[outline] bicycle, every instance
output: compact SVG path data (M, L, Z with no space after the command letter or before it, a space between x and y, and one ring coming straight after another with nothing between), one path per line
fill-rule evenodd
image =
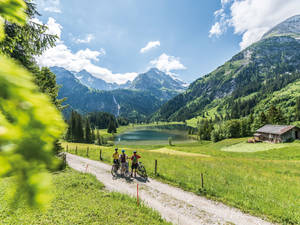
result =
M119 163L115 163L112 165L111 172L112 176L117 176L118 175L118 171L120 167L120 164Z
M129 166L128 162L124 163L125 166L123 168L123 165L121 165L121 174L125 176L125 177L129 177L130 175L129 170Z
M143 164L141 163L143 162L139 162L138 165L137 171L138 175L139 175L145 179L149 178L148 177L146 170Z

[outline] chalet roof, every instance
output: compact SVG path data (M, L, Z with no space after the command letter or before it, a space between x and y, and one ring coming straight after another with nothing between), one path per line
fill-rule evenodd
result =
M262 127L255 132L260 133L264 133L275 134L279 135L283 134L296 127L297 126L287 125L266 125Z

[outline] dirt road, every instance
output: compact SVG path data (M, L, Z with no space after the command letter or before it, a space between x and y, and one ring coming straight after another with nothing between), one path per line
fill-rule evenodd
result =
M261 219L244 213L237 209L225 205L221 203L215 202L180 189L151 179L147 183L139 179L133 179L130 181L123 179L113 179L110 172L111 166L106 164L77 156L71 154L67 154L67 161L70 167L78 171L91 173L96 176L98 180L104 184L108 190L136 196L137 183L139 184L140 190L139 195L143 202L150 207L158 211L166 220L176 224L184 225L215 224L260 225L272 224Z

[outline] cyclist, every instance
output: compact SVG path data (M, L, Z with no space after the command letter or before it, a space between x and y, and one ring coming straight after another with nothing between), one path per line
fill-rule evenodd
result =
M118 148L115 148L115 153L112 155L113 159L113 164L115 164L119 166L119 157Z
M121 175L124 175L125 172L127 167L127 161L128 157L125 153L125 151L123 148L122 153L119 157L119 159L121 163Z
M142 157L136 154L138 153L135 151L134 151L132 156L131 159L132 163L131 168L131 178L133 175L133 170L136 170L134 171L134 175L136 178L136 173L138 166L138 159Z

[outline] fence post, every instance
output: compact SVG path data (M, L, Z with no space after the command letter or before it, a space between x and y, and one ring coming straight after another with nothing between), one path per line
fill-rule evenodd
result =
M100 149L100 151L99 155L100 161L103 161L102 154L102 149Z
M155 176L157 176L157 160L155 160Z
M66 147L66 151L68 154L68 144Z
M87 147L86 154L87 157L89 157L89 147Z
M77 151L77 146L76 144L75 152L76 156L78 152Z
M137 182L137 206L139 206L139 184Z
M201 184L202 190L204 188L203 175L203 173L201 173Z

